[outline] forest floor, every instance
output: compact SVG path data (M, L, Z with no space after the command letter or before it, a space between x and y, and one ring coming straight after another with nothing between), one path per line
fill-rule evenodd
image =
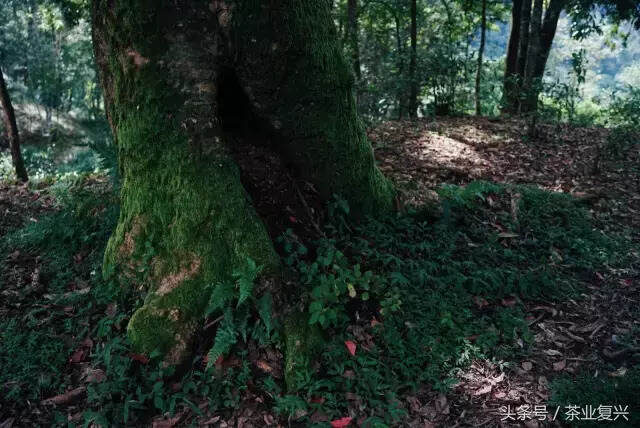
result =
M580 374L614 380L626 378L627 372L640 363L640 186L640 147L636 146L616 158L609 153L606 129L540 124L535 138L527 138L523 122L517 119L439 118L435 120L396 121L385 123L370 130L369 134L380 168L397 184L403 204L417 206L434 203L441 197L435 191L443 184L465 185L478 180L512 184L525 184L576 196L591 214L596 228L607 233L623 234L633 243L628 266L604 269L585 274L582 294L561 300L534 299L522 301L526 321L533 338L530 349L522 356L507 362L494 359L475 359L457 374L457 383L446 392L435 391L427 385L400 398L406 414L400 425L420 427L447 426L558 426L559 422L549 422L557 408L549 406L547 420L530 415L524 420L517 422L516 407L523 404L546 405L551 395L551 383L555 378ZM104 313L94 313L72 306L56 307L56 297L47 290L47 271L42 266L41 255L17 250L5 255L1 283L0 321L40 308L38 325L72 319L71 326L59 332L60 342L71 342L78 329L89 332ZM100 381L105 375L88 363L95 342L87 339L72 345L72 354L59 356L60 349L53 347L46 358L61 359L66 366L67 392L26 405L29 411L17 413L9 408L11 401L0 399L0 428L40 423L51 416L51 408L57 406L58 416L79 422L87 383ZM56 193L45 182L35 186L0 183L0 237L26 224L38 222L40 217L56 210ZM241 408L224 417L210 415L194 420L188 408L172 419L153 418L153 427L180 426L187 423L209 423L213 426L287 426L287 421L274 416L261 404L267 397L254 397L255 406L248 410ZM104 236L91 236L84 244L70 250L72 269L101 257L92 246ZM87 280L77 280L72 275L63 289L83 296L88 288ZM485 225L508 240L511 236L498 222ZM88 182L101 193L108 185L99 177ZM495 304L480 298L474 301L480 312ZM507 298L496 304L509 307L514 304ZM96 212L104 210L107 202L103 201ZM511 418L504 412L507 405L513 414ZM96 272L85 272L87 278Z
M459 384L445 397L431 396L411 406L414 411L425 414L438 426L493 426L505 418L494 411L509 404L515 413L514 403L544 404L550 396L549 382L563 372L586 372L596 376L624 376L627 369L640 361L639 312L640 296L640 152L637 145L622 158L612 159L607 153L607 129L594 127L583 128L562 124L538 124L538 135L532 139L527 138L524 123L519 119L493 120L482 118L444 118L436 120L389 122L369 132L381 169L396 182L408 204L419 205L437 197L435 189L443 183L465 184L475 180L534 185L555 192L568 193L585 201L599 228L605 231L629 232L636 248L634 264L627 269L597 272L580 298L564 301L530 302L526 305L528 324L535 337L535 345L529 356L505 373L489 361L476 361L461 377ZM632 332L635 336L633 345L621 346L619 338ZM613 364L618 369L598 374L601 368ZM536 427L543 422L528 420L526 427ZM503 422L507 427L514 421ZM552 415L556 409L549 407Z

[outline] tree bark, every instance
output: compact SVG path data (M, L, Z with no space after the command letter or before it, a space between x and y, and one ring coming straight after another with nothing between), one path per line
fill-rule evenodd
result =
M520 113L528 113L535 110L539 91L537 87L539 83L535 81L534 74L536 66L540 60L540 35L542 19L543 5L543 0L534 0L534 4L531 16L530 25L529 40L525 70L522 101L520 107Z
M394 15L395 22L397 53L397 68L398 70L396 82L398 86L397 91L398 113L398 119L400 120L404 118L405 102L405 87L403 82L404 78L404 51L403 46L404 44L401 38L401 25L397 10L395 16Z
M516 94L516 98L518 105L517 111L519 107L522 97L522 90L528 54L529 39L529 35L531 12L532 0L523 0L521 13L520 26L520 35L516 68L516 81L517 85Z
M327 0L260 0L197 2L186 1L94 0L92 16L94 48L104 90L107 115L114 132L122 178L120 220L105 253L104 274L116 273L124 282L147 293L144 305L135 312L128 325L128 334L135 348L144 353L158 348L169 362L180 362L188 352L189 343L203 316L210 290L206 287L230 280L235 269L244 267L248 258L263 266L263 286L278 289L269 278L280 271L279 260L263 222L242 185L233 139L224 128L224 104L238 102L249 123L260 128L259 135L273 135L272 148L291 168L291 172L312 183L323 201L337 193L347 200L356 216L391 211L394 201L394 189L376 167L363 125L357 116L353 93L354 79L350 64L343 56Z
M6 83L5 82L1 66L0 68L0 107L2 107L4 124L7 131L12 160L16 175L18 179L24 182L28 181L28 176L22 157L20 149L20 139L15 114Z
M417 56L417 0L412 0L411 3L411 52L409 68L410 89L409 106L409 117L416 118L418 103L418 84L416 76Z
M479 116L481 113L481 106L480 91L482 70L483 62L483 58L485 46L486 28L486 24L487 0L482 0L481 25L481 36L479 48L478 53L478 59L476 76L475 83L475 114Z
M540 79L543 77L549 55L556 32L559 19L562 11L567 4L567 0L551 0L545 14L540 33L540 49L533 75L534 79Z
M361 70L359 44L359 28L358 17L359 13L358 8L358 0L348 0L347 9L348 20L347 27L347 36L353 67L357 80L360 81L362 77Z
M503 113L513 113L517 112L517 63L520 40L521 21L522 13L522 0L513 0L512 17L510 34L507 51L504 84L503 109Z

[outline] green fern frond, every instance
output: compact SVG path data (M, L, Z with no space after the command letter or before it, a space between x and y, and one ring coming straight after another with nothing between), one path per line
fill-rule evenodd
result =
M234 275L237 280L238 291L239 289L237 307L241 306L252 294L253 291L254 283L262 269L262 266L258 266L253 259L247 257L247 266L243 270L234 272Z
M229 352L231 348L237 341L237 333L231 308L226 308L223 320L217 332L213 347L209 352L207 357L208 359L207 367L211 367L219 357Z
M234 284L226 282L224 283L219 283L212 287L213 288L208 304L206 312L206 317L213 313L224 308L235 296L235 291Z
M272 330L272 310L273 302L271 294L267 292L259 299L257 303L258 313L263 323L266 328L267 334L270 334Z

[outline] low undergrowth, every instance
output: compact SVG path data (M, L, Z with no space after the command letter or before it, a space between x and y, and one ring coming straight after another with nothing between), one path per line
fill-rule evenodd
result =
M621 254L622 244L593 229L586 211L573 198L526 187L515 187L476 182L464 188L446 187L441 189L442 206L349 227L338 215L328 239L319 243L315 262L304 261L305 249L293 250L287 261L295 266L310 288L311 321L335 326L321 358L312 371L299 373L299 394L276 399L277 406L285 411L312 414L319 410L333 417L348 414L365 418L372 423L397 424L404 412L401 396L425 386L442 391L455 382L456 373L476 358L504 360L527 354L531 339L523 313L523 301L574 295L602 268ZM344 344L347 340L360 345L355 356L349 357Z
M276 371L255 370L254 346L268 346L282 353L285 340L276 330L282 325L267 313L271 303L249 296L245 276L238 274L239 294L215 310L225 315L216 328L231 337L206 357L217 335L211 332L208 348L195 352L192 363L179 371L162 366L159 355L136 355L126 341L125 326L139 300L100 279L103 248L117 218L117 206L112 188L105 180L86 174L60 190L58 210L2 237L2 253L16 256L3 261L0 366L0 413L42 423L33 413L39 401L82 385L87 388L85 398L75 407L52 409L38 417L66 424L70 414L74 423L110 426L143 423L155 415L191 414L190 418L213 413L227 416L249 396L263 396L263 406L287 420L307 426L326 426L327 421L345 417L357 418L366 426L396 426L406 414L405 395L427 389L445 391L454 383L457 373L478 357L500 362L527 354L531 338L524 315L524 301L555 298L576 294L605 265L623 262L624 244L595 231L586 211L573 198L526 187L505 186L479 182L463 187L445 187L440 190L441 204L383 219L351 224L345 220L349 207L339 201L331 206L333 223L325 228L326 237L307 249L291 232L281 238L285 262L296 275L310 324L324 330L324 339L288 386ZM249 263L250 278L260 269ZM39 269L39 281L30 281L35 269ZM228 320L232 308L236 323Z
M602 373L597 378L592 374L583 374L573 377L566 375L555 380L552 384L553 395L550 400L551 406L559 406L566 410L570 406L577 408L581 420L568 421L568 425L581 427L596 426L606 422L607 426L622 427L637 426L640 412L640 366L636 366L622 373ZM608 418L604 420L586 420L586 415L597 418Z

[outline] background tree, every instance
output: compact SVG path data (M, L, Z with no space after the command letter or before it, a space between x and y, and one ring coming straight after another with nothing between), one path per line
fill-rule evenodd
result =
M352 63L355 74L358 81L362 78L360 60L359 37L359 23L358 0L348 0L347 13L348 16L346 32L346 37L347 43L351 52Z
M20 139L14 110L3 74L1 66L0 68L0 107L2 107L3 113L3 117L8 136L12 160L16 175L20 180L24 182L28 181L28 175L24 165L20 149Z
M409 70L410 93L409 98L409 117L415 117L417 112L418 99L418 83L416 78L417 56L417 0L411 0L411 31L410 29L411 37L411 48Z
M481 33L480 40L480 45L478 51L478 62L476 74L475 87L475 115L481 115L481 102L480 87L482 74L483 58L485 46L486 31L487 21L487 0L482 0L481 24L480 33Z
M532 4L532 0L513 1L511 34L507 53L504 84L504 104L503 111L527 113L536 109L541 85L560 17L563 10L567 11L572 21L572 35L581 40L592 32L601 32L602 23L593 18L597 11L610 22L619 23L624 20L635 21L634 25L639 26L640 9L635 1L627 0L619 2L606 0L602 1L592 0L551 0L547 3L537 0ZM517 56L515 52L515 44L516 40L518 44ZM514 72L514 56L517 58Z

